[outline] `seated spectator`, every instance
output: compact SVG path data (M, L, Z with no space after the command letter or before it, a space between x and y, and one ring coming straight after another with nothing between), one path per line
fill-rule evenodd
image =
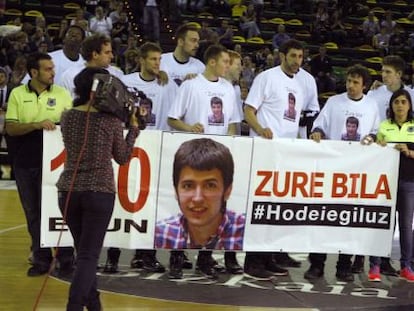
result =
M326 92L335 91L336 87L335 79L332 76L332 68L331 59L327 55L327 50L325 46L320 46L319 50L319 54L318 54L311 59L310 64L311 69L311 73L315 78L317 85L318 93L322 93Z
M250 56L246 55L247 56L243 57L243 68L241 74L241 79L245 80L246 86L249 90L251 86L253 81L256 74L256 67L254 63L253 64L252 59Z
M377 49L379 50L382 57L388 54L388 53L390 34L387 33L386 27L382 26L380 32L374 35L373 37L372 44L373 48Z
M128 38L131 33L131 25L128 20L127 13L123 11L120 14L118 21L113 24L112 35L112 41L115 59L116 64L120 65L120 56L124 53L121 49L123 45L127 45Z
M407 50L408 50L408 45L406 45L407 40L405 31L401 26L397 25L396 24L394 31L394 33L390 36L389 41L389 53L392 54L400 54Z
M244 3L244 1L241 1L237 4L233 5L233 7L231 9L232 12L231 15L233 18L240 18L247 9L247 7Z
M368 15L368 19L363 22L362 27L363 34L365 39L365 43L370 44L372 43L372 37L376 34L380 32L380 27L377 19L373 11L370 11Z
M231 15L231 11L230 6L228 2L228 0L210 0L209 2L210 12L216 16L224 16L228 17Z
M380 26L385 28L387 34L391 35L394 33L396 25L397 25L396 21L393 20L392 12L389 10L385 12L384 16L384 20L382 21L381 22Z
M124 7L124 3L122 2L116 2L115 5L115 9L108 14L110 15L108 15L112 22L114 24L119 21L120 17L121 13L122 14Z
M331 28L330 21L330 17L328 11L327 3L325 2L319 2L315 16L315 20L313 24L312 31L313 38L318 42L324 42L328 41L329 35Z
M60 49L62 46L63 40L65 36L68 29L69 23L70 22L66 19L62 19L60 23L59 30L56 36L51 36L50 38L54 47L54 49Z
M291 39L290 35L285 32L285 25L281 24L279 24L277 29L277 33L273 36L272 41L272 45L273 49L279 49L279 48L284 42L289 40L290 39Z
M70 25L77 25L79 26L86 31L88 31L88 21L85 16L85 12L83 8L79 8L78 10L77 8L75 18L70 21Z
M256 15L253 4L249 4L246 11L243 14L240 18L240 29L244 32L246 37L249 38L256 36L260 36L260 30L257 24L256 19Z
M48 51L52 51L53 49L53 45L52 41L47 33L45 33L44 29L41 27L36 27L36 30L34 34L30 37L29 42L29 47L32 52L38 51L39 45L42 42L46 42L48 46Z
M232 27L227 19L223 19L222 18L220 27L217 28L216 31L218 35L218 39L219 43L226 47L226 48L231 49L233 48L233 31Z
M111 36L111 33L113 26L111 19L107 17L102 6L97 6L95 10L95 16L93 16L90 20L89 24L89 28L92 33L92 34L99 33L104 34L109 37Z
M190 0L189 5L189 9L194 12L198 13L203 11L206 3L206 0Z
M206 43L211 41L211 37L215 31L210 28L209 20L202 20L201 23L201 27L199 31L199 38L200 36L199 44L202 45Z
M334 8L332 12L330 20L331 26L330 41L333 41L342 46L346 41L347 36L347 32L344 24L343 23L343 17L342 10L336 6L334 6Z

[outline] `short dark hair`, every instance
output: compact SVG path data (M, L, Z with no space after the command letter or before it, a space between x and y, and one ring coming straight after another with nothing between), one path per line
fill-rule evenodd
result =
M71 25L67 28L65 32L65 37L66 35L70 29L77 29L81 32L82 36L82 40L84 40L86 36L86 33L84 29L78 25L75 24Z
M100 53L102 50L102 46L107 44L111 44L111 39L107 36L99 33L85 38L82 43L81 46L81 54L83 58L87 61L88 61L92 60L93 52Z
M180 26L176 29L175 35L177 42L179 38L184 40L187 33L189 31L199 32L198 28L192 25L184 24Z
M215 96L211 98L210 104L211 106L215 104L220 104L222 106L223 104L222 99L221 99L218 97Z
M407 121L412 121L413 119L413 114L412 99L410 93L410 92L405 89L399 89L393 93L390 99L389 104L389 108L388 112L389 118L393 121L395 121L395 114L392 108L392 104L394 100L398 97L402 95L406 97L407 98L409 102L409 106L410 106L407 114Z
M149 52L157 52L162 53L162 49L161 48L158 44L150 42L147 42L145 43L139 47L139 56L143 58L145 58L147 57Z
M355 124L358 128L359 124L359 119L353 116L351 116L346 119L346 124Z
M75 91L75 98L73 102L74 107L81 105L86 104L90 99L91 90L93 82L93 78L95 74L109 74L108 70L98 67L86 67L76 75L74 79Z
M391 67L395 69L398 72L404 73L406 66L406 64L403 58L402 58L398 55L388 55L383 58L383 60L382 65L386 65Z
M279 51L279 53L288 54L288 52L292 49L304 50L304 48L303 44L299 41L294 39L291 39L286 41L280 46Z
M358 64L357 64L348 68L346 76L352 76L350 77L358 76L362 77L363 83L364 86L368 88L371 82L371 77L368 70L365 66Z
M203 60L204 58L204 63L207 64L210 59L212 59L217 60L220 55L222 52L226 52L227 54L227 48L219 44L213 44L208 47L205 52L204 55Z
M39 70L39 62L42 60L52 60L52 58L49 54L40 52L35 52L28 55L26 64L27 72L29 73L30 77L32 77L31 70L34 69Z
M224 189L226 190L233 184L234 167L234 163L232 155L228 147L216 141L209 138L200 138L198 139L192 139L181 144L175 154L173 166L173 180L174 188L177 190L178 185L181 172L186 165L192 169L203 171L217 169L222 173Z

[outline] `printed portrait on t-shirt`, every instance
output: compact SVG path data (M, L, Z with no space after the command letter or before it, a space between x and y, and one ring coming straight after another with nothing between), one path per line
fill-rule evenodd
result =
M153 104L152 100L148 97L144 99L141 99L140 104L140 106L146 109L147 113L144 118L144 121L145 119L147 125L151 126L155 126L156 122L156 115L152 112Z
M359 123L359 119L353 116L351 116L346 119L345 126L345 131L341 136L341 140L348 141L360 141L360 134L358 131Z
M295 122L296 118L297 113L295 108L296 100L296 99L293 93L288 93L288 104L287 108L284 112L284 119L287 120Z
M216 97L212 97L210 102L211 112L208 117L208 124L211 125L223 125L224 123L223 103L221 99L220 98L215 96Z

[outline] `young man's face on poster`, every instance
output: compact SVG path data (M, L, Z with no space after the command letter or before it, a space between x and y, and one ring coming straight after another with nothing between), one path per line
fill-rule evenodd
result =
M223 178L219 169L215 169L202 171L193 169L186 165L180 173L178 185L176 191L177 199L181 210L188 223L189 227L195 227L209 229L216 228L220 225L223 214L221 210L224 201L229 198L231 191L231 186L224 190Z

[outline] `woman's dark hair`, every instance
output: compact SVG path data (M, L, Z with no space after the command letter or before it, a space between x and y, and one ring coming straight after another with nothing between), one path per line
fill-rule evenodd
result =
M407 115L407 121L412 121L413 119L413 114L412 99L410 94L409 91L408 91L404 89L400 89L396 91L392 94L392 95L389 102L388 115L389 118L393 121L395 121L395 116L394 112L392 108L392 104L395 99L400 96L405 96L407 99L409 103L409 109Z
M95 74L110 74L107 70L97 67L87 67L76 75L74 79L75 91L76 96L73 103L74 107L81 105L86 104L90 99L91 90L93 82L93 78Z

